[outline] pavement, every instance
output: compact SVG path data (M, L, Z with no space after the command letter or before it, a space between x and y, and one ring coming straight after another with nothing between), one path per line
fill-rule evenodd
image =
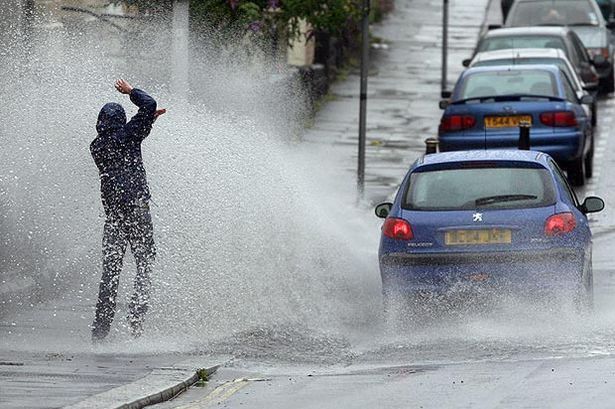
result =
M38 305L20 305L17 311L0 317L0 404L2 408L35 408L68 406L74 408L117 407L142 407L175 394L196 380L195 375L198 369L207 369L208 373L228 361L228 357L194 356L187 360L185 350L176 345L154 345L159 351L152 354L147 340L134 342L121 332L117 334L113 346L92 346L89 342L88 324L92 316L92 300L85 298L76 303L72 300L61 300ZM395 10L383 23L373 27L373 34L384 41L372 50L368 96L367 162L365 200L372 203L390 197L408 167L424 150L424 139L435 136L438 124L432 119L439 116L441 20L441 3L428 0L397 0ZM352 70L346 78L335 83L311 126L302 137L303 144L321 147L337 158L338 172L347 176L356 168L357 153L359 73ZM448 80L451 85L462 70L461 60L469 56L487 16L498 19L498 8L487 9L489 0L452 0L451 4L450 51ZM81 324L79 328L74 327L75 321Z

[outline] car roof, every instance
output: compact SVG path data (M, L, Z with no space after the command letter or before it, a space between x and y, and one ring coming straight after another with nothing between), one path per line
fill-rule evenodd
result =
M533 26L531 27L511 27L494 29L487 32L483 38L501 37L508 36L521 36L544 35L565 36L570 30L570 28L563 26Z
M505 161L528 162L540 164L544 166L550 156L542 152L527 150L519 150L509 149L507 150L480 150L458 151L431 154L425 155L418 161L417 166L474 161Z
M529 64L525 65L511 65L491 66L471 67L462 73L463 78L464 77L470 74L480 72L492 72L508 70L509 71L533 71L538 70L547 71L552 73L558 76L561 71L557 66L548 64Z
M549 48L521 48L517 49L503 49L491 51L486 51L477 53L472 62L473 63L480 61L485 61L515 58L546 58L563 59L567 60L566 54L561 49Z

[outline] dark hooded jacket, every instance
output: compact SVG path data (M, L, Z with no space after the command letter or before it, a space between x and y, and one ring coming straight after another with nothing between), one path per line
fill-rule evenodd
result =
M96 127L98 135L91 143L90 150L99 171L101 183L101 194L103 205L106 211L147 203L151 199L141 153L141 143L149 134L155 119L156 101L143 91L135 88L130 94L131 101L139 107L138 113L126 123L126 115L122 106L116 103L108 103L100 111Z

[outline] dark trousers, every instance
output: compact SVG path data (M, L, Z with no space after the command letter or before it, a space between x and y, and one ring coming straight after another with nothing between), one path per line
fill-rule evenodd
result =
M134 291L129 304L128 319L134 334L141 335L144 316L148 308L152 266L155 258L155 246L153 236L153 226L148 204L138 206L132 206L124 208L106 209L107 216L104 228L103 241L103 274L100 282L98 299L93 327L93 338L104 338L108 333L116 311L116 299L119 282L119 278L127 245L129 243L136 262L137 271L134 283Z

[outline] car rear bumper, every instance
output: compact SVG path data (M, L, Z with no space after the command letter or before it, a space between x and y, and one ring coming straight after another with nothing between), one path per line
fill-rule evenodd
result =
M530 133L530 146L532 150L543 152L548 154L554 158L557 162L564 163L574 161L582 156L584 135L582 131L577 129L570 130L562 129L555 132L540 132ZM439 147L442 152L479 149L518 149L519 141L519 131L514 128L510 133L494 135L475 134L471 135L441 135L439 138Z
M434 293L442 293L460 287L475 288L523 290L532 288L541 289L577 288L584 280L584 250L576 248L513 252L420 254L404 253L390 253L381 256L380 261L381 274L384 291L417 292L427 291Z

